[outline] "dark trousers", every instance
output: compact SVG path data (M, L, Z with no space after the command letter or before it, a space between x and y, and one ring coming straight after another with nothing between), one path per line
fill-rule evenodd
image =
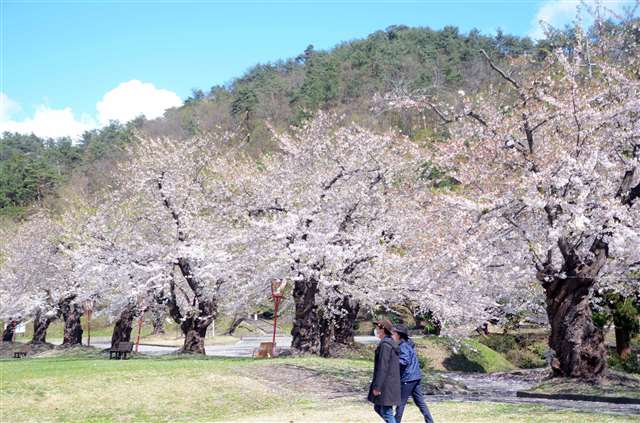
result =
M396 423L394 416L393 410L393 406L374 405L374 408L375 412L379 414L385 422L386 423Z
M420 380L405 382L401 383L401 403L397 406L395 418L397 423L401 423L402 416L409 397L412 397L416 405L420 410L424 417L426 423L432 423L434 422L429 410L425 402L423 393L421 389Z

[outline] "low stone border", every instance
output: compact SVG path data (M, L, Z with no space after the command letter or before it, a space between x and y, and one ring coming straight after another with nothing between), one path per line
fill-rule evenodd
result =
M518 391L515 396L522 398L533 398L555 400L589 401L594 402L603 402L619 404L636 404L640 405L640 399L623 397L609 397L593 395L573 394L549 394Z

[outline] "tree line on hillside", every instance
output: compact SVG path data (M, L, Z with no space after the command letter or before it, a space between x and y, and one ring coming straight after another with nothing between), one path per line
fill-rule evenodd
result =
M76 170L86 175L90 183L99 183L99 175L106 162L116 160L121 148L135 137L136 132L152 137L164 136L182 138L214 132L221 126L237 133L237 142L244 142L245 148L258 154L276 146L265 122L284 128L290 124L299 125L320 109L330 109L348 115L365 126L383 129L395 127L412 136L423 137L430 135L427 124L433 122L429 115L401 112L388 113L372 118L369 112L370 101L374 94L402 88L408 92L420 90L430 95L444 97L460 89L471 91L497 81L477 52L481 49L487 51L497 61L501 63L523 55L543 57L559 45L566 45L572 37L572 30L561 31L535 44L529 39L507 35L500 31L494 36L481 35L477 29L463 35L452 25L439 30L392 26L383 31L375 32L365 39L345 42L328 51L318 51L311 45L297 57L273 63L257 65L226 86L214 86L207 93L197 88L182 107L167 111L165 117L151 121L140 118L125 124L113 122L101 129L89 131L74 143L69 139L45 139L32 135L5 133L0 136L0 215L21 217L30 204L40 203L68 181Z
M21 219L32 205L53 204L58 190L70 181L74 175L84 175L89 178L86 184L95 185L100 183L99 175L105 166L105 162L117 160L124 146L135 138L135 130L141 126L142 117L125 124L113 122L103 128L85 132L77 142L69 138L47 139L36 136L5 132L0 138L0 216Z

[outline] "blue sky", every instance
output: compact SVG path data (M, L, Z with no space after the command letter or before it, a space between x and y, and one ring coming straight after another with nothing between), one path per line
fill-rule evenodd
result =
M192 88L208 89L242 75L252 65L298 55L310 43L320 49L327 49L342 41L365 37L372 32L396 24L441 28L447 25L456 25L464 32L476 27L486 34L494 34L497 28L516 35L535 35L539 17L561 26L575 16L576 1L570 0L524 1L321 1L149 1L101 0L38 1L0 0L1 21L0 130L38 131L40 136L78 135L82 130L102 125L109 119L125 120L140 112L152 117L189 96Z

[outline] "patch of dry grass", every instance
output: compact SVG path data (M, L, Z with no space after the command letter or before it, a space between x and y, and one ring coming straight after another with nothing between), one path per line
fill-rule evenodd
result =
M544 407L536 406L477 402L469 403L449 401L428 404L435 421L439 423L537 423L541 422L550 423L625 423L638 422L637 417L631 417L597 414L591 414L569 411L557 411ZM375 422L382 421L374 412L372 405L363 401L342 401L328 403L305 409L276 411L269 413L229 420L230 423L267 423L271 422L310 423L342 422L355 423ZM402 423L412 423L425 422L416 407L409 403L403 416Z
M447 345L441 342L437 342L433 341L429 338L418 339L418 338L413 340L416 342L416 350L419 355L426 358L428 367L437 371L445 371L447 370L444 364L446 360L451 357L451 352Z

